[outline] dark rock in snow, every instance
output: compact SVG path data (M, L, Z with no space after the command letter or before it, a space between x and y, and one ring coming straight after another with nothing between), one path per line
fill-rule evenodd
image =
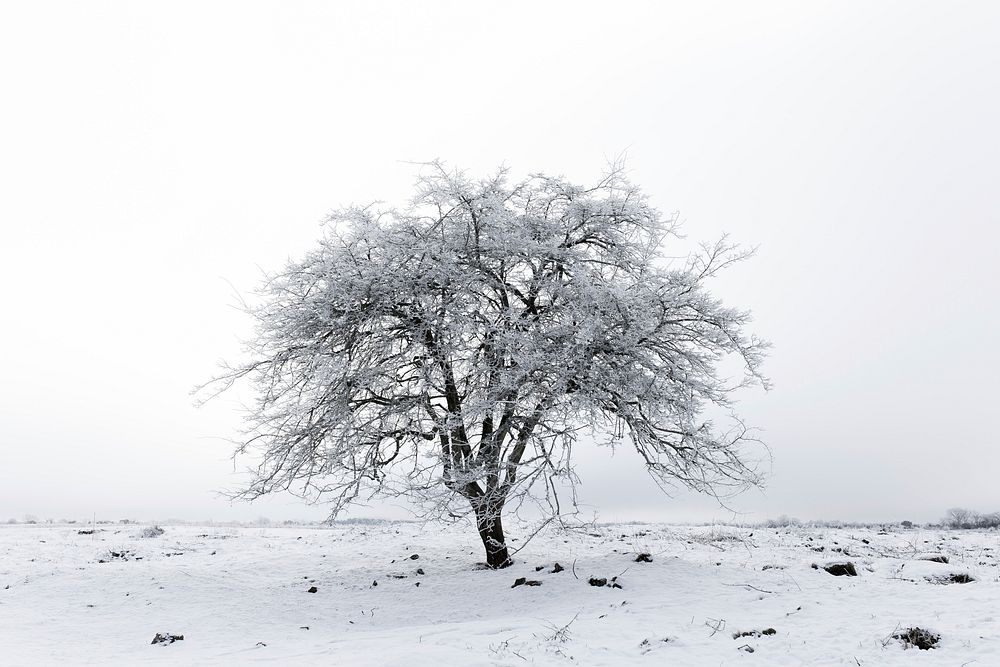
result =
M542 570L547 566L543 565L540 565L535 567L535 571L537 572Z
M411 560L415 560L419 559L419 555L417 554L413 554L409 557Z
M893 638L902 642L905 649L915 645L918 649L927 650L934 648L940 639L940 635L918 627L914 627L894 634Z
M563 569L566 569L557 562L554 565L553 569L550 571L553 573L558 573L565 570Z
M184 640L184 635L177 635L166 633L156 633L156 634L150 644L170 644L176 641Z
M425 573L423 569L422 568L418 568L416 571L416 574L419 575L424 575Z
M316 586L312 586L306 591L309 593L316 593L318 592L318 588Z
M638 554L635 559L635 562L641 562L650 563L652 562L652 558L651 554L643 552Z
M542 582L535 580L529 580L524 577L518 577L515 581L511 588L523 585L528 586L541 586Z
M600 578L592 577L587 582L592 586L597 587L602 587L607 586L608 582L607 578Z
M852 562L838 562L836 563L829 563L823 566L823 569L832 575L837 576L857 576L856 568Z

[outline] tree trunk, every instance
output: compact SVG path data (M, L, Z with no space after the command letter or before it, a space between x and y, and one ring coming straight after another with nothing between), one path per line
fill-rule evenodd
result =
M493 569L500 569L512 565L512 561L509 555L504 536L500 513L500 508L484 507L476 508L477 527L485 548L487 566Z

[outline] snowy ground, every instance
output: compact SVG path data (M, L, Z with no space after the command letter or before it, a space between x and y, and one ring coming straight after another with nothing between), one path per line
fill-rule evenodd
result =
M140 538L141 527L104 525L93 535L78 534L79 525L0 525L0 665L139 663L221 665L273 662L280 664L393 665L451 664L470 665L567 664L596 665L1000 665L1000 533L976 531L701 527L650 525L603 525L592 534L549 532L531 541L511 568L496 572L477 569L481 546L468 529L406 523L328 528L243 528L167 526L162 537ZM940 643L932 650L907 649L891 635L914 625L940 633ZM854 562L859 576L834 576L812 566L842 560ZM185 635L170 646L149 644L156 632ZM587 579L616 577L622 588L590 586ZM942 583L955 574L972 576L970 583ZM770 629L774 634L733 638L733 634ZM920 559L935 554L947 556L948 565ZM521 576L542 584L510 587ZM650 553L653 562L635 562L637 553ZM558 561L566 570L551 573Z

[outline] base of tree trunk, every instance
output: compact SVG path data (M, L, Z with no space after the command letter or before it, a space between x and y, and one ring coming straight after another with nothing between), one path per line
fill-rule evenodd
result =
M494 512L477 512L477 527L486 552L486 565L492 569L500 569L510 566L513 562L509 555L504 536L502 524L498 511Z

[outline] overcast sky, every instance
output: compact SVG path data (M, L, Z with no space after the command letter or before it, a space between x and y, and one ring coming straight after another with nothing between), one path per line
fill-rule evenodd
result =
M232 398L195 409L189 391L215 373L219 359L237 360L248 320L233 308L234 292L250 292L261 274L312 247L326 211L344 204L406 198L416 171L405 162L439 158L482 175L504 162L517 174L542 170L589 183L610 158L627 151L630 175L664 212L680 211L688 238L677 249L727 233L760 253L715 283L718 295L755 313L754 331L775 343L767 366L775 389L745 393L740 409L747 421L762 428L775 460L770 485L730 503L750 520L785 514L808 518L933 520L953 505L1000 510L997 404L1000 375L1000 2L707 3L241 2L4 3L0 12L0 225L0 516L225 519L324 517L325 512L283 497L249 506L231 504L214 493L235 484L230 456L239 416ZM661 497L633 454L579 447L582 499L608 519L697 520L732 516L709 499Z

